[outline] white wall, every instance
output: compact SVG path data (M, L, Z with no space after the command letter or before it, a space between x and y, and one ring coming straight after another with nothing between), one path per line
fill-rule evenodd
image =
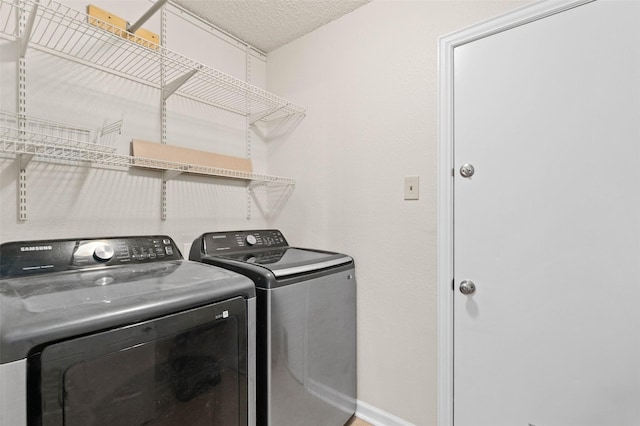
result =
M296 191L275 223L294 244L346 252L356 258L358 287L358 399L381 420L391 423L392 415L415 425L436 425L436 225L437 67L438 37L521 6L520 2L375 0L351 13L269 54L267 69L267 89L307 107L307 116L288 138L272 141L269 147L269 166L272 171L297 178ZM420 200L404 201L403 177L420 175Z
M10 155L1 155L0 160L0 241L126 235L167 234L173 237L181 248L205 231L264 227L265 220L252 203L248 204L246 185L241 182L184 174L168 182L167 221L161 221L161 173L151 170L95 168L31 160L27 168L27 221L19 222L17 212L18 162ZM131 138L160 142L160 90L29 48L27 52L26 104L27 115L91 129L122 119L122 131L107 136L105 143L116 148L118 153L128 155ZM173 95L167 102L167 143L242 157L246 155L246 121L244 117L216 110ZM240 79L245 79L247 74L246 47L227 37L200 29L172 7L167 15L166 47L174 51ZM3 40L0 44L2 87L0 94L0 110L16 112L16 43ZM126 2L109 0L91 3L133 22L150 7L151 3L144 0ZM266 173L266 143L252 134L251 149L255 172ZM259 57L251 56L251 84L265 86L266 62ZM143 27L160 34L160 21L158 12ZM88 2L73 0L64 3L83 12Z

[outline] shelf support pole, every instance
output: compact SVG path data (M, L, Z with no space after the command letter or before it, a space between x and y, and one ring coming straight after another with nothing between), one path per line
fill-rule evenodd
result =
M25 58L26 52L31 34L37 11L39 4L39 0L36 0L32 9L31 13L28 18L23 28L20 40L20 58Z
M18 26L20 39L17 75L18 85L17 107L18 113L18 129L20 142L25 142L26 118L26 52L33 27L39 4L39 0L36 0L29 16L25 17L21 11L18 17ZM18 166L18 198L17 202L18 210L18 220L22 222L27 220L27 190L26 168L29 161L33 158L33 154L20 154L17 156Z
M177 170L165 170L162 172L161 183L161 216L162 220L166 220L167 206L167 182L175 178L183 173L183 171Z
M168 83L164 86L162 94L163 98L163 101L165 101L201 69L201 65L200 67L194 69Z
M163 221L166 220L167 210L167 181L166 181L163 176L161 184L161 218Z
M134 33L152 16L169 0L157 0L150 8L150 9L141 16L136 22L132 24L127 21L127 26L126 30L130 33Z
M29 161L33 158L33 154L18 154L17 158L18 162L18 217L20 221L27 221L27 191L26 168Z
M160 101L161 125L161 144L167 144L167 109L166 100L169 95L165 96L166 84L166 61L163 54L160 61L161 91ZM163 172L161 179L161 195L160 199L161 203L161 220L165 221L167 217L167 180L165 177L165 172ZM167 28L167 13L165 8L162 8L160 12L161 24L161 35L160 42L162 46L166 46Z
M246 158L251 160L252 148L252 133L250 117L251 111L251 102L248 95L245 99L246 105L245 127L246 137ZM251 83L252 79L252 64L251 47L247 44L245 52L245 79L246 83ZM247 220L251 220L252 214L252 198L254 195L252 189L248 186L245 197L246 199L246 216Z
M181 174L183 172L170 170L166 170L162 172L161 187L162 185L161 192L161 216L162 220L166 220L167 208L167 182Z

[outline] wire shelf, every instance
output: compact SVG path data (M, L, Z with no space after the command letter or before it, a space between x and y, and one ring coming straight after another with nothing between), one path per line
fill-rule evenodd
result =
M0 111L0 139L7 140L36 142L63 148L80 148L89 151L109 153L114 153L116 149L99 143L99 137L111 132L115 128L119 131L120 121L109 125L107 129L103 128L96 131L76 126L71 126L35 117Z
M86 129L80 129L42 120L50 127L47 132L34 131L32 126L28 126L23 130L18 128L18 120L9 114L3 112L0 116L0 153L19 155L23 154L30 155L37 159L53 160L121 167L140 167L180 173L187 173L245 180L250 181L249 187L265 186L269 187L286 186L294 187L295 183L294 179L198 165L116 154L113 149L95 144L65 137L49 134L51 129L61 132L72 132L75 137L77 133L86 137ZM6 115L10 119L3 120ZM34 122L31 118L26 122Z
M36 14L30 34L28 45L58 56L77 61L162 90L165 98L174 92L180 95L245 116L256 117L255 121L268 121L290 117L304 116L305 109L271 93L209 67L203 65L163 47L152 43L92 17L90 25L88 15L51 0L21 0L16 4L11 0L0 0L0 32L4 38L20 39L18 17ZM161 81L163 67L166 85L162 88Z

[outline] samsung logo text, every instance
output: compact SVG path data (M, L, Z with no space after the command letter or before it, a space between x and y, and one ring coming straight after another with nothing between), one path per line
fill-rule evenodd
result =
M52 250L52 246L48 245L49 246L26 246L20 247L20 251L22 252L41 251L48 251Z

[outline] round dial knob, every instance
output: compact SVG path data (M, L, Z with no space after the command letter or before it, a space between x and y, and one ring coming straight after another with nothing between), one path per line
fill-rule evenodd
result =
M257 240L255 236L253 235L248 235L247 234L246 241L248 245L252 245L256 244Z
M99 244L94 251L93 255L97 260L102 261L107 261L111 259L113 257L114 253L114 249L108 244Z

